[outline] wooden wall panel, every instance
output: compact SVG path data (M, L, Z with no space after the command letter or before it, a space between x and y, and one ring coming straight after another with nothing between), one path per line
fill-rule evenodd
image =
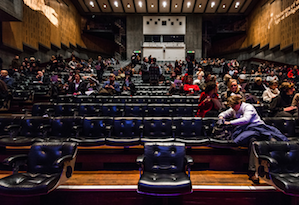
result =
M66 4L51 0L48 5L56 11L58 22L58 26L56 26L46 17L42 11L37 11L32 9L28 6L24 4L23 9L24 15L23 22L3 22L3 43L8 46L21 50L23 50L23 43L35 49L39 49L39 43L46 47L51 48L51 43L59 47L60 47L62 43L68 46L71 44L75 46L79 45L84 48L86 47L82 40L81 35L81 17L75 7L70 0L63 0Z
M269 43L269 48L273 48L279 44L281 49L288 47L293 44L294 51L295 50L299 49L299 6L293 6L293 9L295 9L295 13L290 13L286 12L284 16L280 18L280 22L276 20L278 19L277 15L281 14L292 6L296 0L263 0L258 3L255 8L248 17L247 37L241 47L244 48L250 46L255 46L260 45L261 48Z

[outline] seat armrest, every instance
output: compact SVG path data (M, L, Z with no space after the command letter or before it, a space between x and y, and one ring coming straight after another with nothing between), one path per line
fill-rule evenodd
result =
M189 165L193 165L194 163L193 158L191 156L187 155L185 155L185 159L187 164Z
M28 155L24 154L20 154L22 155L18 155L6 158L5 160L4 158L3 164L12 167L13 171L13 175L14 174L18 173L19 169L19 167L26 164L27 163Z
M20 125L12 124L14 125L9 125L5 127L5 130L10 132L11 131L17 130L20 129L21 126Z
M64 156L58 159L54 162L54 165L56 165L60 167L60 166L64 166L63 165L66 161L70 161L74 158L73 157L72 155L67 155L65 156Z
M264 155L259 155L258 158L260 160L265 160L269 162L271 164L279 165L278 164L278 163L274 158Z
M144 125L140 125L139 127L140 131L143 131L144 127Z
M81 125L75 125L74 127L73 125L73 130L76 132L81 132L83 130L83 126Z
M39 126L39 129L45 131L47 131L51 129L51 125L50 124L47 124Z
M137 157L136 162L137 164L141 166L143 163L144 159L144 155L141 155Z

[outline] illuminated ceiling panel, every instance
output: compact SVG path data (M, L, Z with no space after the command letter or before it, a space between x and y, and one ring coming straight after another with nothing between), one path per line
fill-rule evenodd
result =
M158 13L158 0L147 0L147 5L148 13Z
M134 0L136 9L137 14L138 13L146 13L146 4L145 0Z
M172 0L171 7L171 13L181 13L182 5L182 0Z
M220 13L226 13L228 10L233 0L222 0L218 8L217 12Z
M110 4L112 8L113 12L120 13L124 12L122 6L122 1L120 0L109 0Z
M159 3L159 12L162 13L169 13L170 9L170 1L168 0L160 0Z
M133 0L122 0L124 8L126 13L135 13L135 10Z
M197 0L196 3L194 10L194 13L204 13L207 2L207 0Z
M93 12L98 13L96 12L101 12L96 1L97 0L85 0L85 3L90 11L91 12Z
M108 0L97 0L99 5L101 8L102 12L112 12L110 5L108 2Z
M183 13L192 13L193 11L195 0L185 0L184 2L183 9Z
M234 0L234 1L229 11L229 13L238 13L245 2L245 0Z
M209 0L207 5L206 7L206 11L204 12L209 13L215 13L218 6L220 2L220 0Z

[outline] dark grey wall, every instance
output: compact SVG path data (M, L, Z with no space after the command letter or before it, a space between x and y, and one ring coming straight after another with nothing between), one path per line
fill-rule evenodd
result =
M126 41L127 49L127 59L130 59L131 55L132 54L134 50L142 50L143 36L143 17L138 15L129 15L128 17L127 15L127 20L126 29L127 29L126 33L127 43Z
M0 7L0 21L21 21L23 18L23 1L21 0L12 0L14 1L8 0L1 0Z
M186 29L185 42L187 51L195 51L195 57L198 61L202 56L202 16L200 15L191 15L186 17Z

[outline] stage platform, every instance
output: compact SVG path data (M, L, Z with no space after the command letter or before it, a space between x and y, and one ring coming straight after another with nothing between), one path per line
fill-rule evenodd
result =
M178 197L157 197L140 195L136 192L139 175L139 171L75 171L71 179L61 185L54 191L47 195L39 197L27 197L13 198L5 196L0 196L1 205L11 204L34 205L85 205L95 204L112 205L120 204L125 205L178 204L187 205L200 204L204 205L208 204L241 205L253 205L257 204L263 205L296 204L293 198L278 191L273 187L268 185L263 181L258 185L254 185L248 178L246 174L229 171L191 171L191 179L193 186L193 193ZM2 172L0 174L1 178L12 173L10 172Z

